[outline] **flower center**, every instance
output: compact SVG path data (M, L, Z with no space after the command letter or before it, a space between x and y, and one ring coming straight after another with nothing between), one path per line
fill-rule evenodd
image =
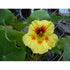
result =
M42 29L38 30L38 33L36 33L40 36L43 36L44 33Z
M42 28L37 27L36 29L35 27L35 31L39 36L43 36L43 35L46 30L46 27L44 26L40 27Z

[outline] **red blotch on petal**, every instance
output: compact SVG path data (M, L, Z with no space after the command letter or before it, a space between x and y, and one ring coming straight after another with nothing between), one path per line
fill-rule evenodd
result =
M50 39L47 37L44 39L47 41Z
M38 44L42 44L42 41L38 41Z
M43 31L44 33L46 31L46 27L43 25L41 28Z
M35 37L32 37L32 40L35 40Z
M35 27L35 31L37 34L39 29L40 31L40 29L38 26L36 29Z

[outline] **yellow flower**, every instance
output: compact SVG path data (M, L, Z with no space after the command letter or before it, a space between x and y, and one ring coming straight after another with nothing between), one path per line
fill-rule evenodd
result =
M31 49L33 53L37 53L42 54L48 52L48 50L52 48L53 47L55 47L55 45L58 40L58 39L57 35L53 34L54 30L54 25L51 21L43 20L41 21L35 20L30 24L28 33L23 36L23 40L24 44L30 48L31 48Z

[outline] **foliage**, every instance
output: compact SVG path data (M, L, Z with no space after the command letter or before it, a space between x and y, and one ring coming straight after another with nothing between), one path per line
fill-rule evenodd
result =
M25 46L24 45L22 41L22 38L25 33L23 32L19 32L10 28L6 26L2 26L1 24L0 29L1 30L5 30L7 33L8 38L11 40L15 40L16 41L16 45L21 47Z
M59 49L64 50L64 43L65 45L64 41L65 42L64 38L61 38L57 43L55 47L57 47Z
M57 21L62 19L64 17L60 15L52 15L52 17L53 21L57 22ZM70 19L70 17L65 16L64 19Z
M14 27L13 28L19 31L21 30L29 24L24 24L20 22L17 23L13 23L9 24Z
M52 47L52 51L60 55L61 55L61 52L59 48L55 46L53 49Z
M25 51L21 48L17 48L16 46L16 42L14 41L9 40L5 31L4 30L0 30L0 60L3 61L21 61L25 59L25 53L26 55Z
M7 9L0 9L0 24L6 25L11 23L14 22L13 17L13 15L11 11Z
M70 55L69 57L70 51L70 36L66 36L68 37L64 37L59 40L56 45L55 48L57 47L59 49L54 49L53 47L53 51L57 53L60 53L60 49L64 51L63 56L63 60L66 61L70 61Z
M65 42L64 38L61 38L56 44L56 46L51 50L60 55L61 55L61 51L59 50L64 50L64 43L65 45L64 40Z
M34 20L50 20L50 17L48 13L46 12L48 11L42 10L38 10L34 12L33 12L27 20L28 23L30 23Z
M66 37L64 39L64 49L63 60L66 61L70 61L70 55L69 57L70 53L70 36Z

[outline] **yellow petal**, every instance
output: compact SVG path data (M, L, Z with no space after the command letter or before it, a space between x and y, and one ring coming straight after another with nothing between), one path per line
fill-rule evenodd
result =
M55 47L55 45L58 40L58 38L56 34L51 34L49 37L48 35L49 41L47 41L47 44L51 47Z
M37 53L42 54L47 52L50 47L48 45L45 41L42 41L42 44L38 44L38 40L37 39L33 40L32 41L32 36L30 36L27 34L26 34L23 36L23 40L24 44L30 48L31 48L31 49L33 53Z
M54 25L51 21L43 20L41 21L35 20L30 24L28 33L35 32L35 28L39 27L40 28L43 26L47 27L46 28L46 32L44 33L48 34L52 34L54 31Z
M47 29L46 32L48 34L52 34L54 31L54 25L51 21L50 24Z
M39 54L43 54L49 51L47 50L50 48L46 42L44 40L43 43L41 45L37 44L38 48L38 52Z
M23 37L23 41L25 45L32 49L33 52L34 50L37 51L37 47L36 46L38 45L34 45L37 43L36 39L34 40L32 40L32 36L30 36L27 34L26 33Z
M40 27L39 23L41 22L37 20L35 20L30 24L29 29L33 30L37 27Z
M31 42L31 37L28 36L28 34L26 34L22 37L24 38L22 39L25 45L28 46Z

